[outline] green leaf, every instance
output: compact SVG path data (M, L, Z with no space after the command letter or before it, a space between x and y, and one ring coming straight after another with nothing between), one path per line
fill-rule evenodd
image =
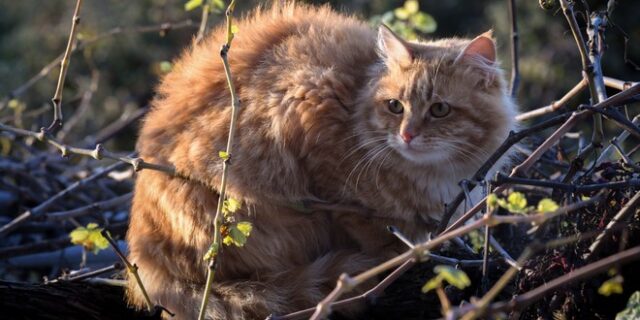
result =
M442 283L442 277L439 275L435 277L426 282L424 286L422 287L421 291L424 293L426 293L439 287L441 287Z
M240 221L242 222L238 222L236 226L239 231L244 235L247 237L249 237L251 233L252 229L253 226L252 226L251 222L245 221Z
M547 213L556 211L559 207L557 203L551 199L547 198L543 198L545 199L540 200L537 206L537 211L541 213Z
M609 296L613 294L620 294L624 291L622 286L623 280L622 276L617 276L612 278L606 281L599 287L598 292L600 294L605 296Z
M409 18L410 14L405 8L396 8L394 11L395 17L401 20L406 20Z
M218 11L219 12L224 10L226 5L225 4L223 0L210 0L210 3L214 11Z
M70 232L69 236L72 243L77 245L81 245L88 251L92 251L95 255L101 250L106 249L109 245L107 239L102 236L101 232L103 229L98 227L98 224L94 223L90 223L85 227L78 227Z
M615 320L635 320L640 319L640 291L635 291L630 297L627 304L626 308L617 314Z
M216 257L214 256L217 256L218 252L218 244L216 243L212 243L212 244L204 255L203 260L207 261L212 259Z
M463 289L467 287L472 283L464 271L456 269L452 267L444 265L439 265L434 268L434 271L446 281L450 284L458 288L459 289Z
M507 199L509 208L506 208L509 210L515 212L521 212L525 210L527 206L527 200L523 193L517 192L512 192L508 197Z
M228 153L225 151L219 151L219 156L222 160L227 161L230 157L229 153Z
M227 236L223 240L224 245L230 245L232 244L236 246L241 247L247 242L247 238L250 234L252 227L251 223L247 222L241 222L237 224L229 227Z
M418 12L410 17L409 21L413 24L414 28L421 32L426 33L431 33L435 31L437 27L437 24L434 18L430 15L426 13L422 12Z
M237 212L241 207L241 203L237 200L232 198L229 198L223 201L223 213L226 215Z
M419 10L419 4L417 0L407 0L404 4L404 10L405 10L410 14L414 14L418 12Z
M185 3L184 7L186 11L190 11L195 9L201 6L203 2L203 0L190 0Z

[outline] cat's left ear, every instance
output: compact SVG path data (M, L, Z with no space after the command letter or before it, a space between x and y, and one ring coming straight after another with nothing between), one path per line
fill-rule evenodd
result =
M390 28L383 24L379 26L378 37L378 49L381 56L387 64L392 63L396 63L404 67L410 65L413 60L413 53L408 43L393 32Z
M496 52L495 41L493 38L493 31L489 30L473 39L464 49L461 53L456 60L465 59L472 59L479 62L492 66L496 63Z

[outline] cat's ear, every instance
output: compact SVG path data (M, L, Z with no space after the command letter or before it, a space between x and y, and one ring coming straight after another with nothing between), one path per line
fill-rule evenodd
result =
M461 53L457 60L464 59L472 59L491 66L495 64L496 60L496 51L495 42L492 34L492 30L489 30L473 39L464 49Z
M381 24L378 31L378 49L381 56L387 64L390 63L396 63L402 66L408 66L413 60L413 53L407 42L394 33L390 28L383 24Z

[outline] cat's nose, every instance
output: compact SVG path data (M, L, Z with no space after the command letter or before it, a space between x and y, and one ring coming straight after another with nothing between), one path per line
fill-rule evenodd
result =
M401 134L401 137L404 142L408 144L413 140L414 136L411 132L405 131L404 130Z

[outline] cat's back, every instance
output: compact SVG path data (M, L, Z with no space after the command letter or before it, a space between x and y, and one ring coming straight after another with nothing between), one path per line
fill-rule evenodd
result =
M230 174L230 195L247 199L259 194L286 199L306 198L309 182L300 159L307 158L310 151L329 146L328 150L339 150L335 145L322 141L344 141L345 129L359 92L368 78L367 71L377 60L375 45L376 33L361 20L333 11L327 6L317 7L287 2L267 9L259 9L236 21L238 32L235 36L228 56L234 83L242 104L235 139L234 165ZM221 165L216 152L225 149L230 119L231 100L220 54L221 47L226 41L226 28L220 25L203 41L186 50L174 63L173 70L162 79L150 112L146 118L138 142L138 149L143 159L174 166L181 175L200 181L214 188L219 184ZM269 186L257 186L255 181L272 181ZM277 183L281 177L290 177L286 183Z
M318 7L288 2L284 4L275 4L270 8L257 9L234 23L238 31L233 40L229 58L233 78L241 99L246 102L242 108L251 112L251 102L260 100L267 104L286 106L288 99L321 98L331 95L343 105L352 105L357 89L365 78L366 67L375 61L375 32L368 26L354 17L338 13L326 6ZM210 36L200 43L195 43L174 62L173 70L163 78L157 90L158 94L142 129L138 145L141 156L164 162L172 162L168 153L180 141L179 136L203 116L217 119L207 125L218 131L228 124L227 118L230 99L222 63L219 54L222 44L226 42L226 28L224 24L212 31ZM325 92L318 92L324 86Z

